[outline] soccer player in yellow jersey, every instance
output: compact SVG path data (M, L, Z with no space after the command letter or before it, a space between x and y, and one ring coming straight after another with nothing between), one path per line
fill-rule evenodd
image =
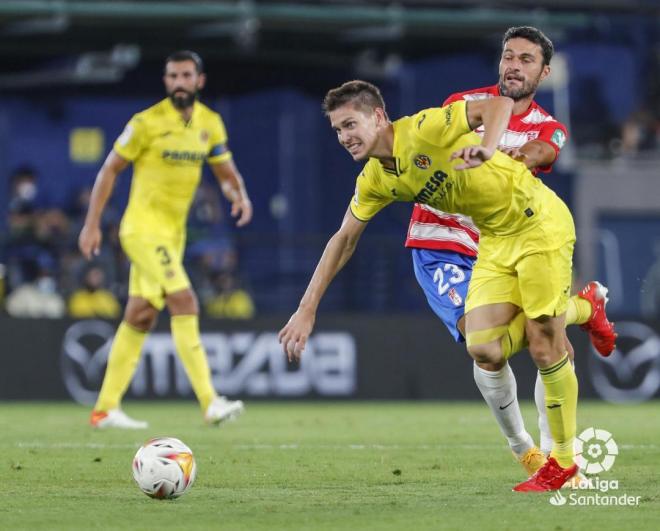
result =
M352 81L328 92L323 105L339 141L356 160L368 160L357 180L355 192L339 229L329 241L297 310L278 336L290 360L299 359L314 325L318 305L327 287L351 256L369 220L392 201L408 201L426 204L444 212L468 214L481 232L479 251L466 301L466 341L471 356L480 363L501 363L523 347L523 343L512 344L501 340L504 336L525 335L508 331L521 308L526 318L523 323L533 360L539 368L544 385L549 424L554 443L549 460L528 480L514 488L520 491L545 491L559 488L578 471L574 461L573 443L576 427L577 379L569 362L564 342L564 322L571 281L572 257L575 235L572 217L564 203L520 162L495 150L512 114L513 100L500 96L485 100L459 101L442 108L426 109L391 123L385 111L385 104L377 87L363 81ZM482 139L472 131L481 125L486 129Z
M218 395L213 387L206 355L200 339L198 319L198 302L182 263L186 234L185 230L189 207L200 180L203 162L209 164L225 196L231 203L231 215L238 218L237 225L242 227L252 219L252 206L240 174L227 147L227 136L221 117L196 99L205 82L201 58L195 52L179 51L168 57L165 63L164 81L167 97L155 105L133 116L111 150L96 178L85 223L79 237L79 248L87 259L99 253L102 237L100 226L101 215L112 192L117 175L132 163L133 175L129 200L120 227L121 244L131 263L128 300L122 321L114 338L102 387L90 421L94 427L146 428L148 423L130 418L120 408L121 399L131 380L139 360L142 346L160 311L167 305L171 318L171 329L175 345L207 422L213 425L237 416L243 411L243 404Z

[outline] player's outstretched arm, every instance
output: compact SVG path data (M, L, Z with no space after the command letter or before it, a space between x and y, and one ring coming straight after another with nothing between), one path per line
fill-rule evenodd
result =
M466 102L467 117L470 128L475 129L483 124L485 131L480 145L468 146L452 153L450 160L460 158L464 160L464 164L454 167L459 170L477 167L492 157L509 122L514 104L513 100L507 97L498 96L485 100L476 100Z
M210 164L211 168L220 186L224 196L231 204L231 216L237 219L236 225L240 227L249 223L252 218L253 212L253 208L245 187L244 181L232 159L218 163Z
M100 225L102 215L107 202L112 193L117 175L127 167L129 162L112 150L108 155L103 165L98 173L91 193L90 202L84 225L79 236L78 244L81 252L85 258L89 260L94 256L99 255L102 239L102 235Z
M350 259L367 224L355 218L349 208L345 215L340 229L331 237L317 266L298 308L278 335L279 341L288 357L289 361L299 360L304 349L308 338L312 331L318 306L324 293L336 275Z

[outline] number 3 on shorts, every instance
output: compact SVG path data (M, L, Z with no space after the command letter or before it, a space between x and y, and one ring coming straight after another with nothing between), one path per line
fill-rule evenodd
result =
M434 274L433 279L434 283L437 283L438 293L440 296L444 295L451 286L460 283L464 281L466 277L464 271L457 265L446 262L442 268L437 268ZM445 283L445 273L450 271L450 274Z

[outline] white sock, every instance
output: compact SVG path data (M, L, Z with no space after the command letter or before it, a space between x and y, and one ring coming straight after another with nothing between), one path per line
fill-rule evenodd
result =
M537 376L535 384L534 396L538 414L538 424L540 432L540 450L548 456L552 449L553 441L550 431L545 404L545 389L540 375L537 371Z
M523 456L525 452L534 446L533 439L525 429L517 397L517 387L515 377L508 363L499 371L495 372L487 371L479 367L475 361L473 373L475 381L481 393L494 415L513 452L519 457Z

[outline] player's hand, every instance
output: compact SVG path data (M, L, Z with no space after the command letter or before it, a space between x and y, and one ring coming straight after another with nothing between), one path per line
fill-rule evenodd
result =
M251 221L253 213L253 209L252 204L249 198L245 197L242 197L232 202L231 207L231 216L235 218L238 217L236 224L238 227L242 227Z
M450 156L450 161L459 158L464 159L464 163L454 167L454 169L459 170L475 168L481 165L492 157L495 151L480 145L476 145L474 146L469 146L456 151Z
M501 151L515 160L520 162L524 162L527 157L526 153L521 152L519 148L499 148Z
M315 319L315 313L298 309L291 317L288 322L278 335L279 341L283 348L290 362L300 360L301 356L314 325Z
M87 260L91 260L94 256L98 256L100 253L100 249L102 241L102 233L99 226L92 226L85 224L83 227L79 236L78 243L79 249L82 254Z

